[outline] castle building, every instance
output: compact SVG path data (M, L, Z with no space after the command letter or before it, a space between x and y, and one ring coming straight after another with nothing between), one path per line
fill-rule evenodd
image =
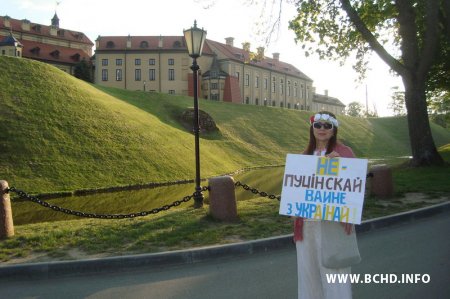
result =
M88 37L81 32L60 28L58 15L55 13L49 26L40 24L33 23L26 19L20 20L14 19L8 16L0 16L0 55L17 56L36 60L51 64L71 74L74 74L74 66L82 60L91 61L93 43ZM13 45L14 41L18 43Z
M244 43L241 48L234 45L234 38L228 36L223 43L207 39L204 45L202 56L197 59L200 68L198 89L200 97L204 99L254 105L259 105L311 111L328 110L337 114L343 114L345 106L337 98L316 94L312 79L292 65L280 60L280 53L273 53L271 57L265 56L263 47L258 48L256 53L250 52L250 43ZM94 78L96 84L132 90L139 90L193 96L193 76L190 67L193 61L189 56L183 36L132 36L99 36L96 41ZM73 75L76 65L83 60L91 62L93 42L81 32L60 28L58 15L55 13L49 26L33 23L26 19L19 20L0 15L0 55L4 55L28 58L51 64Z
M316 95L312 79L290 64L280 60L280 54L275 52L271 58L264 55L264 48L259 48L256 54L251 52L249 43L244 43L242 48L234 47L234 38L225 38L225 43L221 43L207 39L204 45L202 56L196 60L200 67L199 76L199 97L206 99L213 100L246 104L270 106L311 111L324 107L324 101L320 95ZM192 96L193 92L192 72L190 68L192 60L189 56L183 36L132 36L99 36L96 41L95 64L95 83L100 85L135 90L149 91ZM343 113L343 104L337 99L327 97L326 107L337 114Z

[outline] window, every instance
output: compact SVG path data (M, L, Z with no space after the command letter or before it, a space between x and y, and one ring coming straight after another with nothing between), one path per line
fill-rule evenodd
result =
M272 93L275 93L276 89L276 81L275 77L273 77L272 82Z
M171 94L175 94L175 90L169 90L168 93Z
M218 89L218 83L211 83L211 89Z
M259 88L259 76L256 76L255 79L255 88Z
M149 58L149 65L155 65L155 59L151 58L150 60Z
M250 76L249 74L245 74L245 86L249 86Z
M174 65L174 59L173 58L169 58L168 61L168 65Z
M102 69L102 81L108 81L108 70L106 69Z
M121 66L122 64L122 59L116 59L116 66Z
M268 78L264 78L264 89L267 90L268 88Z
M102 59L102 66L107 66L108 64L108 59Z
M245 102L247 104L249 104L250 100L249 97L246 97Z
M140 48L148 48L149 46L148 42L146 41L142 41L140 44Z
M135 65L141 65L141 59L137 58L135 60Z
M155 69L149 69L149 80L151 81L155 81L156 79L156 74Z
M168 78L169 81L174 81L175 79L175 70L173 69L169 69Z
M135 81L141 81L141 69L135 69Z
M284 93L284 84L283 79L280 79L280 94L283 95Z
M239 82L240 79L240 73L238 72L236 72L235 75L238 79Z
M116 81L122 81L122 69L116 69Z

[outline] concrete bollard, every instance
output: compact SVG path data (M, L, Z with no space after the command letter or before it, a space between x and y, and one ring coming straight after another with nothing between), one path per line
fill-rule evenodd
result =
M210 215L214 218L223 221L234 221L238 219L237 210L234 179L230 176L221 176L209 179L209 183L210 211Z
M384 164L379 165L374 165L369 171L374 175L369 179L371 179L370 184L370 195L380 197L389 197L393 196L394 191L393 184L392 173L390 168Z
M14 236L14 229L13 222L11 205L9 193L6 192L9 187L7 181L0 180L0 239L8 238Z

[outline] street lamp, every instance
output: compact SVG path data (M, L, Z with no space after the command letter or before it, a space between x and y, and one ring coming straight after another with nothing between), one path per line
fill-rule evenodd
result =
M199 142L199 119L198 96L198 73L199 67L197 63L197 58L201 56L203 47L206 37L206 32L202 29L197 28L197 24L194 20L194 26L189 29L183 31L189 55L193 60L193 65L192 63L191 69L193 72L193 77L194 107L194 114L193 127L195 138L195 150L196 172L196 184L194 196L194 208L199 208L203 206L203 198L202 189L200 185L200 165Z

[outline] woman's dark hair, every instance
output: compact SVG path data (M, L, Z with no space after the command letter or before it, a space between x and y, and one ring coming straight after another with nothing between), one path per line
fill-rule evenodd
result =
M316 140L313 131L313 127L311 123L310 127L310 131L309 142L307 147L304 152L307 155L313 155L315 150L316 150ZM327 146L326 154L327 154L331 153L334 149L337 143L337 134L338 130L336 126L333 126L333 129L334 133L332 137L330 139ZM321 111L316 113L317 114L327 114L335 118L337 117L332 113L327 111Z

